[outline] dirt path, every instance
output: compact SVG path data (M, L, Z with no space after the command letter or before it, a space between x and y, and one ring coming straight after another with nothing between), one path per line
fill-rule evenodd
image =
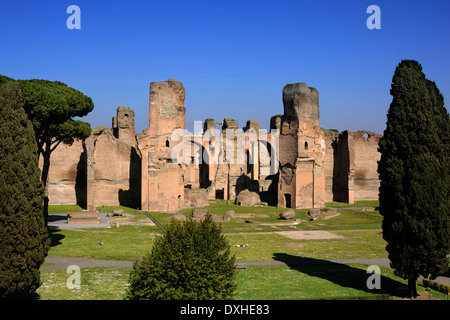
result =
M329 239L343 239L344 237L328 231L282 231L280 232L275 232L278 234L293 240L308 240Z

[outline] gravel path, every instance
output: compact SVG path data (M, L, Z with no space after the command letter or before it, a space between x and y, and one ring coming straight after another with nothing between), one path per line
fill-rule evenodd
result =
M46 265L41 267L41 270L64 270L71 265L76 265L81 268L98 267L118 267L133 268L133 261L103 260L99 260L81 257L60 257L50 256L45 259L45 262L52 265ZM308 264L317 264L338 263L345 264L356 263L372 265L377 265L383 267L389 268L389 260L386 258L371 258L367 259L338 259L307 261L303 260L281 261L268 260L266 261L238 261L237 264L245 264L248 266L270 266L285 265Z

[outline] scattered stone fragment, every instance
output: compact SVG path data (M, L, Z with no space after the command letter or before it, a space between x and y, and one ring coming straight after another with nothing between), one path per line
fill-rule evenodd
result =
M241 206L253 206L261 202L260 197L257 192L250 191L247 189L241 191L238 195L236 199L236 204L240 205Z
M121 209L115 209L113 210L112 211L112 216L122 216L123 214L123 210Z
M223 216L223 219L222 217L223 222L229 222L230 220L231 219L235 217L235 212L232 210L230 210L226 212Z
M170 216L170 219L178 221L185 221L187 220L186 216L180 214L177 214Z
M289 210L284 211L281 213L280 214L280 218L286 220L290 220L294 219L295 215L295 211L293 209L289 209Z
M194 208L191 215L193 219L201 219L205 218L208 213L208 210L206 209L198 208Z
M312 219L309 220L313 221L319 219L328 219L337 216L341 214L335 209L337 208L313 208L308 211L307 215Z

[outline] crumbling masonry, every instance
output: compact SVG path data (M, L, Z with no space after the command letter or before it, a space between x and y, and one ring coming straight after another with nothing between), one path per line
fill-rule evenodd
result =
M357 132L328 130L321 128L319 122L319 92L303 83L287 84L282 91L284 114L270 118L270 132L259 131L259 123L250 119L241 130L235 120L225 118L219 129L214 119L204 120L202 136L190 134L184 131L186 124L185 90L183 84L176 80L150 83L149 118L149 127L136 135L134 125L134 112L127 107L119 106L113 119L111 129L103 126L95 128L89 138L84 141L77 141L71 146L61 145L52 154L48 185L50 204L77 204L90 210L103 205L111 206L122 205L150 211L173 212L182 208L208 205L208 200L218 198L230 200L242 205L275 205L294 208L322 207L329 201L353 202L359 200L377 199L379 182L377 170L379 134L362 131Z

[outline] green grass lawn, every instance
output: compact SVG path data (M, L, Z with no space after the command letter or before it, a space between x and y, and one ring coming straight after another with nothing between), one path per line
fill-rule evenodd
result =
M296 210L296 219L302 219L301 223L294 227L280 225L279 213L287 209L272 207L241 207L222 201L213 201L207 208L211 214L223 215L227 210L233 210L237 213L252 213L266 216L237 219L222 224L222 229L230 243L238 261L259 261L282 260L314 259L321 260L332 259L388 257L385 248L386 244L380 235L382 219L378 212L364 212L351 209L339 209L340 215L332 219L309 221L306 209ZM330 266L316 265L302 267L292 266L250 267L238 271L236 280L238 285L235 299L320 299L335 298L342 299L354 297L379 298L381 294L390 294L386 291L374 293L365 289L366 274L364 265L336 265ZM72 230L50 229L51 245L49 256L89 257L96 259L127 260L135 260L151 250L154 239L162 233L158 227L138 224L148 218L143 211L122 207L124 211L123 219L137 222L133 225L123 225L119 227ZM80 290L69 290L66 286L68 275L65 270L41 271L43 284L37 291L41 299L123 299L128 282L129 268L88 268L81 270L82 285ZM325 230L344 237L340 239L304 240L295 240L279 235L277 231L296 231ZM386 289L393 285L398 286L405 282L393 275L391 270L383 269L382 273ZM76 206L50 206L50 213L63 213L82 209ZM151 212L152 216L164 225L170 223L170 214ZM109 212L118 207L97 207L103 212ZM193 209L184 209L180 212L188 217ZM233 246L246 243L247 248ZM271 223L276 225L262 225L262 223ZM244 222L248 219L255 223Z
M51 243L51 247L48 256L87 257L95 259L120 260L135 260L151 249L153 242L153 238L152 234L144 233L131 233L123 232L117 233L105 230L85 230L81 231L71 230L56 230L50 230ZM104 244L99 245L100 241Z
M238 213L248 213L265 214L263 218L234 219L226 223L222 223L222 230L229 240L231 245L248 244L249 248L231 248L239 260L272 260L275 253L283 252L293 255L327 259L336 258L357 258L386 257L385 243L380 234L381 229L381 220L375 211L374 218L369 217L366 212L361 212L353 210L340 210L340 215L332 219L309 221L306 209L296 210L296 219L301 219L301 223L295 226L279 226L262 225L258 223L278 223L287 221L279 219L279 214L285 208L265 207L241 207L233 204L227 205L225 200L211 203L207 210L213 214L222 214L231 209ZM99 228L79 230L50 230L52 245L49 255L56 256L90 257L95 259L134 260L151 250L154 237L161 233L158 227L141 225L124 225L117 228ZM293 240L277 234L278 231L294 231L297 230L328 230L344 237L343 239L320 240ZM150 219L141 211L120 206L124 211L124 219L137 221ZM152 216L164 225L170 223L170 214L151 212ZM65 211L70 206L56 206L52 211ZM97 207L104 212L111 212L115 207ZM183 209L181 214L190 215L191 209ZM256 223L245 223L249 220ZM104 243L100 247L99 242Z
M406 286L406 281L395 276L390 269L381 268L381 289L368 290L366 286L367 276L366 265L353 264L347 265L337 265L281 266L259 267L250 267L237 271L236 280L237 285L235 299L246 300L333 299L387 299L398 296L401 291L397 288ZM86 268L81 270L81 289L68 289L66 284L69 276L64 270L50 271L41 271L41 278L43 283L37 291L38 299L45 300L120 300L125 297L130 269L126 268ZM441 299L446 299L442 293L431 291L432 296ZM417 285L419 292L424 292L424 287Z
M71 211L81 211L83 210L80 206L76 205L50 205L48 209L48 213L51 214L56 214L67 213Z
M273 229L269 231L248 232L244 229L237 233L225 233L238 260L243 261L272 260L275 253L283 252L293 255L325 259L348 258L363 258L386 257L385 242L377 229L357 229L349 231L336 229L331 229L333 233L345 237L341 239L315 240L296 240L290 239L276 233L277 229ZM103 229L65 230L50 230L52 245L48 255L53 256L89 257L95 259L128 260L134 260L151 250L154 237L161 233L156 230L148 232L147 227L124 226L119 228ZM248 244L249 248L233 247L241 244ZM99 246L99 242L104 243Z
M363 258L386 257L385 243L381 236L375 230L361 230L359 231L334 231L345 238L341 239L319 240L292 240L273 232L265 234L253 233L247 233L227 235L229 241L238 261L274 260L274 253L286 253L294 256L324 259L351 258ZM64 230L54 230L50 231L52 246L49 252L49 256L89 257L95 259L124 260L134 260L151 250L155 234L138 232L118 232L99 230L86 231ZM247 248L233 246L241 244L249 244ZM99 246L99 242L104 243Z
M338 259L388 257L385 248L386 244L381 235L373 230L365 230L363 231L339 231L334 233L345 237L341 239L317 240L292 240L275 233L267 234L245 234L228 236L231 245L233 245L232 251L236 254L237 261L277 260L273 257L278 253L285 253L295 257L305 257L321 259ZM240 244L248 244L248 248L238 247L233 247Z
M356 201L352 204L341 202L328 202L325 204L327 208L328 207L334 207L338 208L351 207L378 207L379 205L379 200L358 200L360 201Z
M40 300L120 300L124 298L126 289L128 285L128 276L131 269L125 268L85 268L81 270L81 288L71 290L67 288L67 281L70 275L65 270L41 271L41 279L43 283L36 292Z
M384 290L368 290L366 286L367 277L366 270L367 266L359 265L335 265L331 266L315 265L289 267L285 266L257 267L249 267L241 271L240 269L237 277L238 287L236 299L273 300L282 299L282 300L305 299L328 299L332 298L345 299L353 297L379 298L378 296L383 294L389 297L389 293L392 288L392 284L397 282L388 277L383 277L381 288Z

